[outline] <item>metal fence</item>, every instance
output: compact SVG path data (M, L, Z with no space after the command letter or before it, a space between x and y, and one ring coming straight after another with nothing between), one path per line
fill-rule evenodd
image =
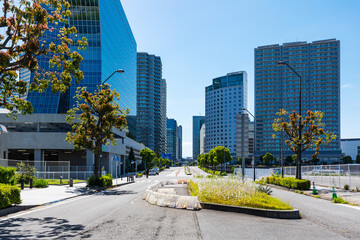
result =
M338 164L336 165L316 165L302 166L302 178L307 179L313 182L318 185L328 186L333 187L331 186L342 188L347 184L353 189L360 186L360 164ZM296 172L296 167L284 167L284 176L295 176ZM274 172L279 173L281 169L277 168L274 168Z
M57 179L61 177L65 179L69 179L70 177L70 162L68 161L40 161L22 160L0 159L0 165L6 167L17 167L19 163L24 163L22 164L33 166L36 170L35 176L36 178L45 179Z

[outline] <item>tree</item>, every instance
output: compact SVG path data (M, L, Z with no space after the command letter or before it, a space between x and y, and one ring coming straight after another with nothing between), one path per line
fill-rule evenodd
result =
M322 121L324 113L317 111L313 112L308 110L305 117L301 116L294 111L290 114L282 108L278 113L276 113L279 117L275 119L272 125L275 132L283 131L287 134L287 139L285 142L292 151L297 154L296 167L296 178L301 179L301 153L310 148L314 148L315 152L312 156L317 156L320 149L320 147L323 143L328 144L332 140L336 139L337 136L333 133L324 130L325 125ZM289 122L285 121L285 116L289 117ZM301 133L301 139L299 138Z
M222 146L218 146L211 150L210 151L210 158L213 166L215 166L219 164L224 164L232 160L232 158L229 149Z
M317 165L320 161L320 159L316 156L314 157L312 157L311 163L315 165Z
M130 151L128 157L128 159L130 163L132 171L136 171L135 170L136 161L134 151L132 147L131 146Z
M31 113L33 110L31 103L21 97L28 91L44 92L50 86L53 93L59 92L64 93L69 87L74 78L77 85L84 78L82 71L79 70L82 57L78 52L71 50L70 45L76 45L80 49L87 45L86 39L79 40L76 44L70 39L70 35L77 32L75 27L67 27L67 19L71 14L69 9L70 5L66 0L43 0L39 1L31 0L20 0L16 1L8 0L3 0L2 15L0 19L0 107L8 109L12 113L22 112L22 114ZM30 71L34 77L30 85L24 81L19 81L17 71L22 69L26 69ZM49 70L41 69L37 60L38 56L48 60L49 66ZM51 33L55 36L51 42L47 42L42 36Z
M112 132L113 128L120 129L120 130L126 127L126 121L125 116L129 111L128 109L124 110L119 107L115 100L120 100L119 94L114 90L109 90L109 85L105 84L105 85L98 86L94 93L89 93L84 86L84 88L78 88L75 97L77 99L75 108L69 110L66 119L69 124L72 125L72 130L67 133L66 141L74 144L75 150L80 150L87 149L93 152L95 156L94 160L94 175L98 178L100 169L100 155L102 151L102 145L117 144Z
M156 159L156 154L151 150L147 148L143 148L140 152L140 157L141 155L142 160L145 164L145 167L148 169L152 167L154 162L155 157Z
M348 155L344 157L343 158L343 163L346 164L352 164L353 162L352 157Z
M268 152L264 155L263 160L266 165L269 165L274 159L273 155L270 153Z
M356 157L356 163L359 164L360 164L360 155L359 153Z

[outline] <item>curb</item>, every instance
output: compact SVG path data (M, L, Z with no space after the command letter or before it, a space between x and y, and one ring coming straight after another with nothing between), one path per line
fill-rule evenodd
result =
M3 209L0 209L0 217L4 217L5 216L23 211L36 207L41 206L45 206L53 204L67 200L78 197L86 195L90 195L98 193L103 191L110 190L114 188L133 183L136 183L134 182L125 182L127 183L116 184L118 185L113 185L112 188L105 189L98 192L92 192L84 193L77 195L65 198L60 199L45 203L36 205L15 206L11 206Z
M298 209L290 210L276 210L264 209L252 208L248 207L234 206L219 204L200 202L202 209L208 209L222 211L230 212L243 213L258 216L270 218L287 219L300 219L301 217Z

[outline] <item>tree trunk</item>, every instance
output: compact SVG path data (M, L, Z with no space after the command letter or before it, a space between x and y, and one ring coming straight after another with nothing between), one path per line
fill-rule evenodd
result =
M93 154L95 155L94 158L94 174L97 178L98 177L100 176L99 172L100 174L100 156L102 148L102 147L101 143L96 143L96 145L97 153Z

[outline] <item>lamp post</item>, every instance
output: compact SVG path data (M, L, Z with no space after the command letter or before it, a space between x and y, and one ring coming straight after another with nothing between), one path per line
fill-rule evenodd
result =
M124 73L124 70L122 69L117 69L119 70L115 70L102 84L104 84L116 73Z
M253 117L254 121L254 138L253 155L253 179L255 182L256 178L256 162L255 158L256 146L256 117L250 112L245 108L240 109L244 111L245 111L251 115Z
M299 78L299 141L297 159L298 157L297 164L297 170L296 177L299 179L301 179L301 154L302 142L302 138L301 119L301 91L302 93L301 86L301 77L287 62L283 61L279 61L277 65L284 66L284 65L290 68Z

